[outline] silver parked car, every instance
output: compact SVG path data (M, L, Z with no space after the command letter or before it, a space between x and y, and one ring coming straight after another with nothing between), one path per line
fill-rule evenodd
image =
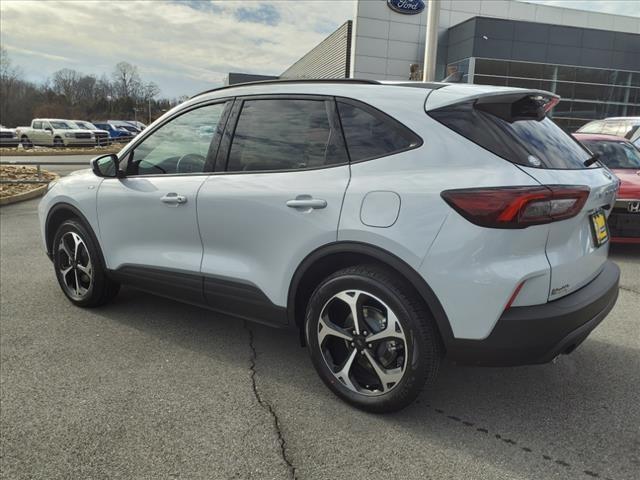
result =
M266 82L221 88L195 96L158 119L117 154L94 158L91 169L62 179L49 189L39 206L42 235L62 291L76 306L92 307L110 302L123 284L204 307L238 319L298 329L320 377L335 394L361 409L378 412L398 410L414 400L423 386L434 382L442 357L469 364L514 365L549 362L558 355L572 352L609 313L618 296L619 268L608 259L607 216L615 200L617 181L588 151L545 116L559 98L545 91L458 84L332 80Z

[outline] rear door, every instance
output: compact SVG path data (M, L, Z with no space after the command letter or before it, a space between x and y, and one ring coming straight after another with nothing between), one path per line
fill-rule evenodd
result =
M546 253L551 269L549 300L557 299L580 288L597 276L607 258L609 245L606 236L606 216L613 206L618 181L598 163L587 162L592 155L572 137L565 133L544 113L556 103L555 97L547 92L527 92L521 89L510 92L485 93L481 96L466 98L461 102L452 102L427 112L434 118L475 143L514 164L542 185L561 188L569 186L589 187L589 195L581 211L574 217L549 223Z
M333 99L313 96L266 96L237 99L224 138L216 164L216 173L207 178L198 195L198 219L204 250L202 262L205 295L210 307L237 316L275 324L287 322L284 313L289 285L295 269L307 255L320 246L336 241L338 224L343 198L351 174Z

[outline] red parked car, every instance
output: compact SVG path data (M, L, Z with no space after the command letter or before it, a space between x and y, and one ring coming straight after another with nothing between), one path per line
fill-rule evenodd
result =
M614 208L608 220L612 242L640 244L640 151L631 143L623 137L603 134L585 134L577 133L572 135L595 154L599 156L598 160L609 168L621 181L620 187Z

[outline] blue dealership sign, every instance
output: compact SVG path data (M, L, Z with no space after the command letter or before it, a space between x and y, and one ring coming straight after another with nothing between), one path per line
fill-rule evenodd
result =
M423 11L425 7L425 0L387 0L388 7L397 12L402 14L406 14L410 15L417 14Z

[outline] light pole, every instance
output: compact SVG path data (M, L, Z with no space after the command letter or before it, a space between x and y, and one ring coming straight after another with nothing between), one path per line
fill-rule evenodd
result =
M151 82L146 85L146 86L148 101L148 124L152 123L151 122L151 103L154 92L154 84Z
M440 6L440 0L430 0L428 5L427 20L423 74L423 81L434 81L435 75L438 37L438 21Z

